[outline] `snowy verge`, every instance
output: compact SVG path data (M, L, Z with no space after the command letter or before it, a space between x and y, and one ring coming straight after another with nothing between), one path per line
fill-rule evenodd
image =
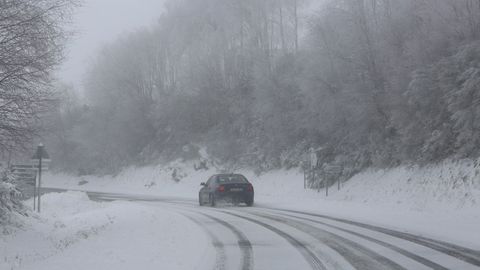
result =
M29 218L23 218L21 227L7 234L0 234L0 269L35 269L39 270L72 269L193 269L204 262L205 252L209 252L208 242L204 235L197 226L184 217L162 208L129 202L99 203L90 201L84 192L67 192L65 193L50 193L42 197L42 213ZM188 260L179 253L180 249L190 254Z
M465 211L476 211L480 205L480 168L479 161L464 160L462 161L446 161L442 163L423 167L413 166L404 166L383 170L370 169L356 175L344 183L338 192L336 183L330 188L328 198L324 195L325 191L304 190L303 181L303 173L298 170L277 170L258 176L250 171L241 171L248 179L254 183L257 199L261 201L285 201L311 199L358 203L364 205L376 206L382 205L397 209L426 212ZM196 171L193 164L176 162L165 166L129 167L116 176L90 176L78 177L66 174L47 174L44 181L46 187L62 188L75 190L154 195L193 199L197 197L201 182L206 182L211 175L218 172L214 169Z
M413 166L402 166L386 170L370 169L356 175L343 184L339 192L335 184L329 191L329 196L325 197L325 191L303 190L303 173L297 170L277 170L258 176L249 171L242 171L253 183L255 188L256 205L304 210L337 216L408 231L469 246L480 250L480 235L475 231L480 225L480 169L478 161L464 160L460 161L446 161L442 163L423 167ZM176 197L196 200L201 182L205 182L211 174L217 173L214 169L195 171L193 164L177 162L164 166L131 167L116 176L92 177L77 177L59 174L45 176L46 186L59 188Z

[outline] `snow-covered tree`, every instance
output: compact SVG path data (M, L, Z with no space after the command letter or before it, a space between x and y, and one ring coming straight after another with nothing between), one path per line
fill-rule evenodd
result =
M51 89L52 73L54 69L61 61L64 44L67 34L62 24L67 20L72 7L77 3L73 0L5 0L0 2L0 151L10 150L31 140L38 126L36 121L41 113L46 111L52 103L54 97Z

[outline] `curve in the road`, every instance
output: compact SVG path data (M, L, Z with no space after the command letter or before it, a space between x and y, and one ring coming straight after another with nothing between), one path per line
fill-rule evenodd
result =
M238 245L241 250L242 254L242 263L241 270L253 270L253 256L252 245L248 238L246 237L244 233L231 224L227 222L205 213L198 213L216 222L229 229L238 239Z
M315 227L305 223L283 217L264 214L252 213L254 215L282 223L302 231L325 244L340 254L356 269L375 270L382 270L386 269L399 270L405 270L405 268L389 259L362 246L352 241L345 238Z
M308 216L313 218L299 217L295 215L290 215L290 220L292 219L303 226L308 225L319 230L314 226L305 223L315 223L359 237L390 249L411 259L433 269L444 270L447 268L432 261L407 251L405 248L397 247L391 244L354 231L331 224L331 222L322 222L321 219L342 223L380 233L411 242L450 256L474 266L480 267L480 251L464 247L454 244L408 233L359 222L342 218L338 218L320 214L295 210L266 207L256 208L259 209L272 210L281 212L286 214L273 215L275 219L284 218L290 214L294 214ZM284 238L294 246L296 246L314 269L325 269L325 265L321 261L311 250L300 241L288 234L266 223L247 217L226 212L226 214L233 215L257 224L270 230ZM152 201L157 201L167 203L194 205L193 201L181 202L173 198L167 199L153 196L146 198L142 196L136 196L121 194L115 194L96 192L88 192L89 196L99 200L114 199ZM253 268L253 254L251 244L239 238L238 243L245 255L245 250L249 250L244 257L249 258L242 267L244 270ZM217 218L210 216L217 222L230 229L235 228L229 223ZM338 242L339 246L344 247L352 247L352 243L346 242ZM387 261L391 268L396 269L403 269L397 266ZM232 230L238 237L244 234L238 230ZM375 258L377 254L371 254L370 259ZM310 233L319 233L312 229ZM345 254L343 249L339 254ZM381 258L376 258L381 261L386 262ZM362 266L357 261L356 266ZM355 248L358 243L353 242Z
M183 213L181 214L203 229L211 240L212 245L215 249L216 255L216 259L215 263L214 270L227 270L226 265L227 258L226 256L225 247L223 243L218 239L218 237L209 230L199 221L191 216L190 216Z
M288 234L283 231L263 222L247 217L233 213L225 211L220 211L220 212L243 219L261 226L275 233L280 236L286 240L300 252L305 259L310 265L313 270L325 270L327 269L320 259L304 244L298 240L294 237Z
M280 211L300 214L317 217L344 223L360 227L374 231L379 232L395 237L399 238L424 246L435 250L476 266L480 266L480 251L475 250L442 241L432 239L425 237L397 231L364 223L338 218L336 218L324 215L305 212L301 211L281 209L271 208L267 208L270 209Z
M286 216L311 222L319 224L345 232L367 240L393 250L407 257L435 270L448 270L448 268L442 266L432 261L403 249L388 243L374 238L369 236L364 235L351 230L349 230L339 227L326 223L316 220L287 214L283 214Z

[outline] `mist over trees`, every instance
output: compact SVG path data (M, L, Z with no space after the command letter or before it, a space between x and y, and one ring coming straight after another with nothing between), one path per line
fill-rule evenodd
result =
M113 172L122 166L174 159L185 155L185 148L205 147L210 155L221 163L235 163L265 171L273 168L299 166L305 152L311 147L321 148L322 161L347 166L353 171L370 166L391 166L406 162L433 162L448 158L476 157L479 153L480 113L480 0L326 0L321 6L306 0L169 0L166 5L166 10L154 27L127 34L105 47L92 64L85 79L87 102L74 98L74 91L69 91L68 103L59 109L54 121L57 128L51 137L52 153L60 159L59 167L70 171Z

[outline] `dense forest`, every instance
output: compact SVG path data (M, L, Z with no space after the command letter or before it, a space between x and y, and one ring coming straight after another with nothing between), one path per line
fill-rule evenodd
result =
M85 77L85 97L79 97L76 90L66 85L57 86L62 102L45 120L51 131L46 135L57 169L80 173L99 173L114 172L123 166L166 161L182 157L195 159L198 148L205 147L210 157L219 163L250 167L260 172L275 168L300 166L306 152L311 148L317 149L322 162L345 165L354 172L369 166L384 167L412 162L427 163L450 158L478 157L480 148L480 0L328 0L318 3L314 0L170 0L155 26L122 35L96 55Z

